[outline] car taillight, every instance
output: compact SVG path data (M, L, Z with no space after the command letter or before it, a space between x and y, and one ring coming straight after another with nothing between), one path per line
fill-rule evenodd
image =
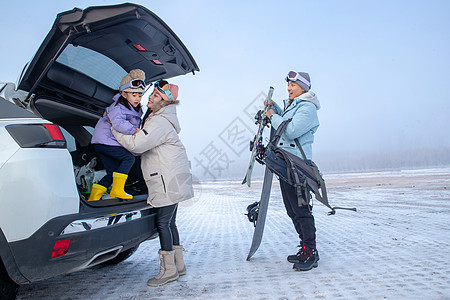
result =
M53 148L66 148L67 144L65 139L58 125L52 124L15 124L6 126L7 131L22 148L40 148L44 147Z
M59 240L55 242L51 256L51 258L54 258L62 256L68 253L69 248L71 240L70 239L66 239L64 240Z

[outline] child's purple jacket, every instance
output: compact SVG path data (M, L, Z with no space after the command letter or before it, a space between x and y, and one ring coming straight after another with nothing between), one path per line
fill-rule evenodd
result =
M137 112L134 108L130 109L121 104L116 105L116 102L107 107L104 116L97 122L91 142L93 144L101 144L113 146L122 146L115 138L111 132L111 125L116 130L124 134L132 135L135 132L136 128L139 128L141 123L142 109ZM111 122L110 124L108 120Z

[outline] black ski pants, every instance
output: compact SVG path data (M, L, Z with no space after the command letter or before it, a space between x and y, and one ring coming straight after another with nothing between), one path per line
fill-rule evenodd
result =
M298 199L295 187L291 185L280 179L279 179L284 204L288 215L291 219L298 234L301 241L303 241L303 245L312 248L316 249L316 231L314 217L312 214L312 207L309 205L298 206Z
M156 208L156 225L160 240L161 250L168 251L173 251L173 245L180 245L179 233L176 224L176 218L178 203L168 206Z

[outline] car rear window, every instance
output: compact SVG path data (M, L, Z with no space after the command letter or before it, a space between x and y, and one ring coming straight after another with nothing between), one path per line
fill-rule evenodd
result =
M123 68L111 59L104 55L84 47L80 46L75 47L71 44L69 44L57 59L58 62L80 72L109 87L112 89L117 90L119 87L121 79L128 73Z

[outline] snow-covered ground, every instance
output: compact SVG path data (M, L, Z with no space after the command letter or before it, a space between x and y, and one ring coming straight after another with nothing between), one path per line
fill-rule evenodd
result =
M286 260L286 256L297 251L298 240L292 224L285 213L282 203L278 183L274 182L263 242L251 261L246 261L254 228L244 214L247 205L259 199L262 182L255 182L251 188L242 185L238 182L215 182L196 185L197 198L180 204L178 224L185 249L185 258L188 273L177 281L161 287L151 288L146 285L147 279L158 273L157 251L160 243L156 240L144 242L133 256L116 266L98 267L20 287L18 299L307 299L314 298L337 299L450 299L450 168L391 172L340 174L325 176L330 202L333 206L357 207L358 212L338 210L335 216L327 216L328 209L315 201L314 213L316 220L318 249L320 253L319 267L307 272L296 272Z

